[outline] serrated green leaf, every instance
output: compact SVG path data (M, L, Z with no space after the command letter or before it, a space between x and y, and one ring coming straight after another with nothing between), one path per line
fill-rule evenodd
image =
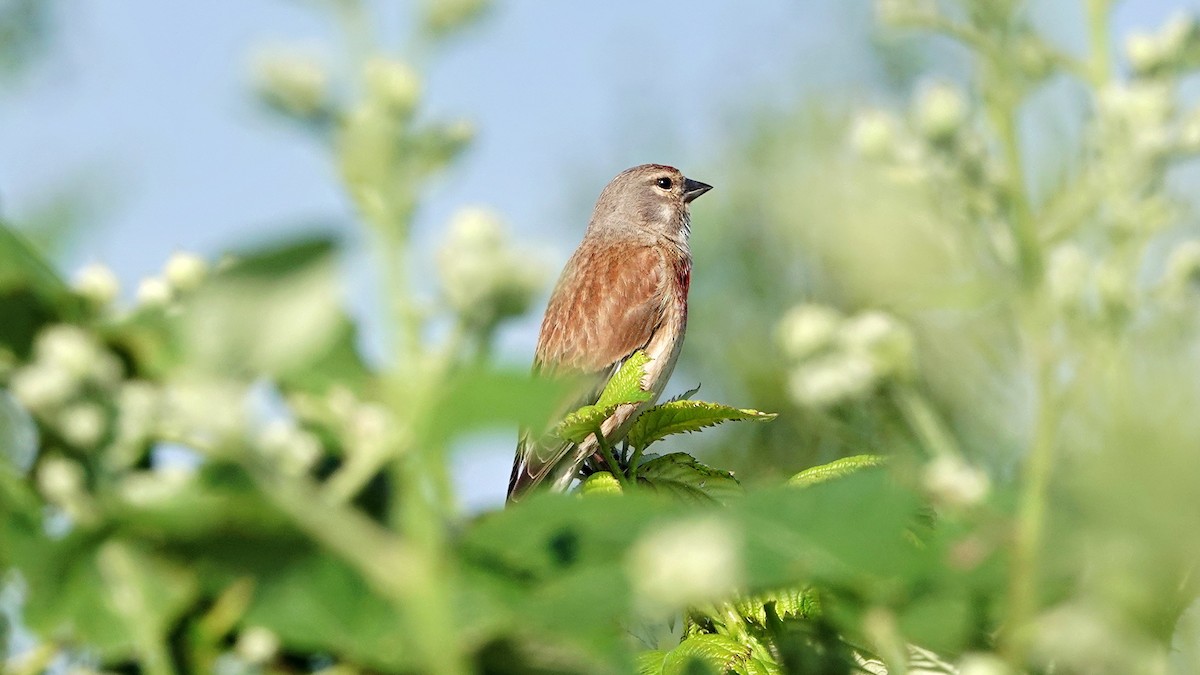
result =
M650 361L646 354L640 350L635 352L624 362L605 385L604 389L595 404L586 405L566 415L557 428L556 433L560 439L574 443L579 443L598 430L603 422L622 404L645 402L653 397L653 393L642 389L641 382L644 375L644 367Z
M642 351L638 350L628 357L613 376L609 380L597 401L596 406L600 408L607 408L627 403L638 403L646 401L653 397L653 393L642 388L642 381L645 375L645 367L650 361L649 357Z
M683 501L711 504L715 502L724 503L742 495L743 489L732 473L708 467L686 453L672 453L646 462L638 468L638 484Z
M866 468L878 466L886 462L886 457L865 454L842 458L826 464L808 468L794 475L787 481L788 485L798 487L806 487L845 476Z
M637 671L638 675L661 675L667 652L663 650L652 650L639 653L636 658Z
M657 441L670 435L695 431L729 421L746 420L769 421L778 416L773 413L765 413L750 409L740 409L716 403L686 400L674 400L653 407L642 414L632 427L627 437L630 445L636 448L644 448Z
M774 611L780 619L809 618L816 616L820 612L818 592L809 587L791 587L739 599L733 603L738 615L748 621L765 626L767 617L766 608L768 604L774 603Z
M585 406L565 416L558 426L556 433L560 439L574 443L579 443L600 428L601 424L615 411L619 404L603 407L597 405L591 405Z
M715 673L724 673L730 671L736 671L752 659L752 648L726 636L711 634L702 634L688 637L664 656L661 671L664 675L682 675L693 672L694 664L698 662L705 664Z

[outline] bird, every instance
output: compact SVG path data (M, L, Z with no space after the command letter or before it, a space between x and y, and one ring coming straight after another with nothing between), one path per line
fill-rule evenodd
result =
M691 203L713 186L684 176L677 168L659 164L645 164L626 169L611 180L600 193L581 242L567 262L553 290L544 315L535 352L533 370L544 377L569 376L580 378L587 388L565 412L596 402L607 381L629 357L640 350L649 358L641 385L652 397L638 404L622 404L601 425L601 432L611 448L622 440L639 413L653 405L664 389L679 356L686 330L692 258L689 246ZM519 439L505 500L511 505L538 488L565 491L589 457L600 449L595 434L574 445L547 432L538 435L524 429Z

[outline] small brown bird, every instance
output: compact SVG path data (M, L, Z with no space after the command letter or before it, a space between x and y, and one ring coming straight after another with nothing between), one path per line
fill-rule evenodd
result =
M621 405L600 427L610 445L622 441L634 419L662 393L675 365L684 338L691 269L689 204L712 186L688 178L671 166L648 164L631 168L616 176L601 192L582 241L566 265L547 306L535 354L534 370L549 375L570 374L594 377L595 386L569 410L595 402L607 381L633 353L642 349L650 359L641 385L654 396L644 403ZM570 484L588 457L599 449L594 435L577 445L526 433L519 442L508 488L508 502L516 501L542 483L560 492Z

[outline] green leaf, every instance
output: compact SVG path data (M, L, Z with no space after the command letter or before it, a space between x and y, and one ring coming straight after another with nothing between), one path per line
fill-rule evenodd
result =
M638 469L638 484L682 501L706 504L727 502L744 494L741 485L730 472L718 470L704 465L686 453L673 453L644 462Z
M645 367L650 361L649 357L642 351L638 350L628 357L621 365L617 371L609 380L597 401L596 406L603 408L628 403L638 403L646 401L653 397L653 393L642 388L642 381L645 376Z
M606 471L599 471L588 476L582 483L579 488L580 494L585 496L596 495L619 495L623 493L622 487L618 479L610 473Z
M345 316L340 307L333 239L314 238L247 255L208 281L186 303L181 325L187 352L193 365L200 369L242 376L289 373L306 366L328 352L339 336Z
M44 325L79 316L83 304L71 292L52 267L22 235L0 223L0 318L0 346L6 347L19 357L28 357L34 337Z
M171 658L167 650L168 634L178 618L191 604L198 594L199 586L193 570L163 558L128 542L110 539L98 550L97 563L109 604L122 622L143 665L150 671L168 668Z
M663 665L668 652L661 650L652 650L639 653L636 658L637 670L638 675L660 675L663 671Z
M881 456L864 454L855 456L845 457L826 464L808 468L793 476L787 481L788 485L798 487L806 487L842 477L856 472L860 470L882 465L886 462L886 458Z
M442 444L459 435L490 428L505 428L548 429L560 413L562 400L578 383L570 379L551 379L532 375L526 370L507 370L474 368L456 372L438 393L438 401L429 417L429 427L422 430L425 437L435 444Z
M778 416L773 413L765 413L750 409L739 409L720 404L700 401L676 400L657 405L643 413L634 424L627 437L629 444L636 448L644 448L657 441L670 435L695 431L728 421L747 420L769 421Z
M752 648L726 636L711 634L699 634L687 638L665 655L660 672L664 675L689 675L694 672L696 662L706 665L709 671L714 673L739 672L752 658Z
M314 554L282 563L274 572L260 576L251 603L244 618L244 624L266 627L278 635L283 645L294 651L330 653L385 672L412 671L412 643L405 639L404 622L397 609L379 596L352 570L342 562L326 555Z
M741 599L734 602L734 607L739 616L748 621L765 627L767 620L766 606L774 602L774 611L780 619L805 618L815 617L820 613L819 598L817 591L809 587L790 587Z
M641 383L645 373L644 367L650 360L643 351L638 350L625 360L608 381L595 404L586 405L566 415L555 430L559 438L574 443L579 443L598 430L603 422L622 404L639 403L649 400L653 397L653 392L644 390Z

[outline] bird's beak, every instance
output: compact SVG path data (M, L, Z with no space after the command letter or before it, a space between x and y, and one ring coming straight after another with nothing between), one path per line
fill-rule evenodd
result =
M706 192L712 189L712 186L686 177L684 181L683 202L689 203Z

